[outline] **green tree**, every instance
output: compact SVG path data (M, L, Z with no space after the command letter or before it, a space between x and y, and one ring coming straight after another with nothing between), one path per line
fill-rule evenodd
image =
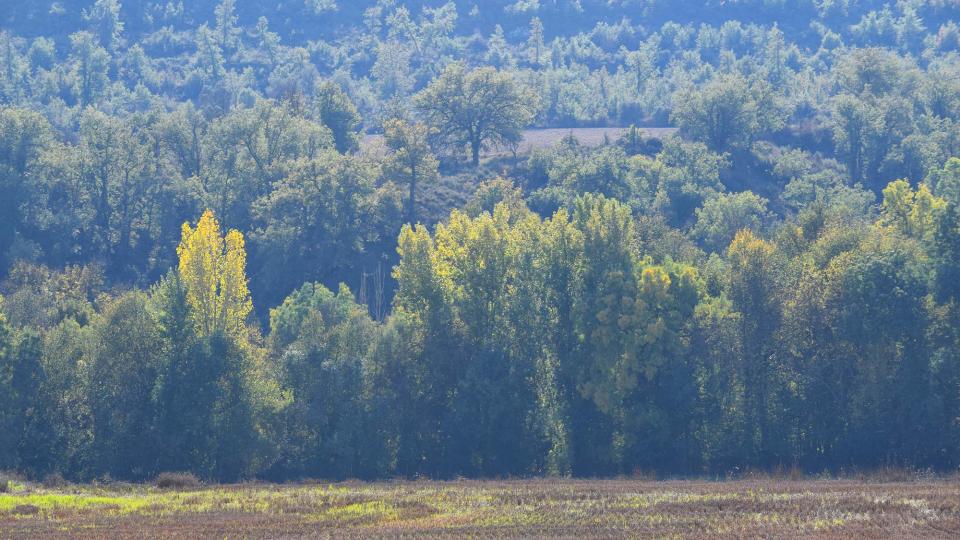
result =
M416 411L416 415L407 426L407 430L400 442L399 453L407 467L406 474L428 473L438 477L445 472L439 460L445 446L444 436L438 430L462 368L456 360L463 352L457 339L453 324L453 313L447 301L449 282L434 265L436 246L428 231L421 225L416 226L404 225L399 236L397 249L400 260L392 273L398 284L394 307L404 326L408 325L416 338L413 345L418 352L417 359L401 380L411 380L412 410ZM437 459L425 462L420 458L424 455L437 456Z
M0 32L0 96L6 104L18 103L25 97L28 84L28 69L19 49L18 40L12 35L6 32Z
M19 431L16 427L16 423L22 420L21 416L23 412L16 406L18 395L14 387L15 357L13 347L13 333L3 312L0 311L0 467L10 470L17 466ZM0 297L0 310L3 308L2 297Z
M283 475L293 478L306 477L342 478L368 477L384 472L368 468L370 463L363 458L372 450L369 445L383 444L364 432L369 421L364 400L364 374L368 360L368 351L376 341L376 328L365 307L356 304L350 291L343 286L337 295L318 284L307 284L287 298L280 306L271 311L271 350L282 369L281 386L296 399L283 410L285 429L281 460L277 465Z
M740 313L739 336L743 349L742 379L744 387L743 401L747 442L745 460L769 465L784 458L782 446L785 442L778 435L777 429L782 427L778 400L785 373L776 363L776 338L782 319L781 287L785 285L784 261L776 246L758 237L749 231L740 231L728 249L729 269L729 296L735 310Z
M690 233L705 249L718 253L724 252L739 231L746 229L759 233L773 220L767 208L767 201L749 191L733 194L720 194L706 201L702 207L696 210L697 221Z
M416 195L418 186L435 182L439 178L438 161L432 154L428 140L430 132L428 127L422 123L409 124L401 120L389 120L384 126L386 143L393 153L386 162L384 173L390 179L409 186L406 216L407 223L417 224L416 209Z
M545 47L544 36L544 27L541 20L535 16L531 21L529 31L529 36L527 42L527 46L530 57L530 61L533 66L540 66L542 60Z
M850 354L846 361L854 376L848 391L849 401L844 415L850 424L841 449L848 459L861 463L877 464L901 460L906 454L929 460L939 438L935 432L942 410L938 395L933 391L930 355L922 336L928 320L924 302L927 292L927 277L917 262L918 246L899 235L878 229L854 249L835 258L830 267L832 275L827 287L828 317Z
M29 204L30 200L38 197L41 187L33 175L38 168L38 159L52 139L51 129L47 120L37 113L21 109L7 108L0 108L0 189L5 195L0 202L0 265L0 274L5 273L7 266L11 263L9 251L18 238L25 234L30 224L25 222L24 207Z
M38 391L38 409L30 424L25 440L26 444L21 447L22 465L29 472L39 477L55 472L80 478L88 467L92 428L85 390L86 386L83 370L85 349L90 331L71 318L67 318L44 333L42 340L42 366L44 377Z
M95 104L105 93L110 83L108 72L111 59L108 52L96 43L94 36L87 32L78 32L70 36L71 45L70 62L72 66L72 81L74 96L82 108Z
M101 46L112 52L117 52L124 28L120 15L120 2L116 0L97 0L89 10L84 10L83 17L90 25L90 30L98 36Z
M153 477L157 473L158 445L154 428L154 410L152 398L158 370L162 365L162 343L154 318L146 309L147 297L144 293L132 292L112 301L93 323L90 348L85 374L93 435L90 460L93 468L100 473L107 473L114 477L141 480Z
M239 46L240 42L239 37L242 31L237 25L238 18L235 12L235 0L223 0L214 8L214 13L216 22L215 31L217 35L218 43L222 50L234 50Z
M721 171L730 165L725 157L712 152L702 143L687 143L675 137L666 140L663 149L653 161L640 156L634 159L635 173L639 180L649 186L648 192L653 192L654 199L648 204L664 217L667 223L675 227L685 227L692 224L696 209L725 189L720 179Z
M298 159L312 159L334 146L331 130L321 124L302 118L289 103L282 103L271 100L257 100L253 107L235 110L212 123L206 131L206 139L200 144L202 172L200 178L207 205L227 222L244 229L251 228L253 201L269 194L276 184L285 177Z
M952 203L938 216L936 230L934 234L933 250L936 267L935 291L939 300L945 302L953 301L959 303L960 299L960 205Z
M361 124L361 119L356 107L340 86L334 82L328 81L319 84L315 91L313 106L317 119L330 129L332 133L336 149L342 153L355 150L359 147L359 140L358 131Z
M409 46L401 42L388 41L377 44L377 58L371 70L377 88L382 99L389 99L408 95L415 85L415 73L411 66L411 59L413 52Z
M277 436L278 414L283 401L273 375L265 364L262 351L252 344L221 332L206 336L200 333L191 299L190 285L174 271L151 290L149 309L155 318L161 342L161 363L157 369L157 381L151 395L156 407L156 434L163 443L158 449L158 470L187 470L206 478L224 481L235 481L269 468L276 456L267 440Z
M955 204L960 204L960 159L956 158L950 158L941 169L934 169L929 172L925 183L930 186L935 195Z
M701 88L688 88L679 92L674 98L675 107L671 115L672 121L692 137L707 144L715 152L724 152L749 145L758 135L773 132L781 128L785 120L774 97L773 89L761 81L749 81L737 74L717 75Z
M82 187L77 202L91 205L93 213L85 244L91 253L109 257L111 268L116 275L123 275L128 268L139 265L140 261L133 260L133 253L150 251L152 232L143 225L150 222L153 212L157 210L151 203L156 194L148 166L148 148L125 122L92 109L84 112L80 119L80 140L74 162L67 162L66 172L75 178L76 184Z
M834 140L839 154L846 163L849 175L854 183L861 182L878 192L885 186L884 169L893 165L900 142L905 140L913 130L912 105L905 98L898 96L887 96L880 98L867 94L860 96L841 94L833 99L832 119Z
M333 287L340 282L356 279L358 269L376 267L390 248L387 244L394 236L401 225L401 193L392 182L376 187L378 172L374 164L360 156L342 155L329 151L313 159L293 162L289 175L276 185L273 191L257 201L254 211L259 226L252 235L256 254L254 265L258 277L254 283L256 290L275 302L280 302L279 295L292 291L305 281L317 281Z
M194 58L194 63L205 83L213 83L222 79L226 73L226 69L225 60L215 32L205 24L200 26L196 33L196 41L197 53Z
M454 64L447 67L442 74L414 99L416 106L429 124L437 130L437 138L446 147L456 149L468 146L474 166L479 166L480 152L486 148L519 143L522 136L522 129L532 121L536 107L536 99L508 74L491 68L482 68L468 72L462 64Z

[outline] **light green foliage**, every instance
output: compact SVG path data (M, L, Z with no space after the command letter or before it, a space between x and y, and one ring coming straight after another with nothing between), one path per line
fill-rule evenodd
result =
M921 184L915 192L908 182L901 180L889 184L883 191L883 200L881 214L881 223L896 229L906 236L921 239L928 238L932 235L940 214L948 206L945 200L933 196L925 184Z
M691 233L708 251L723 252L733 240L735 235L742 230L750 230L761 234L766 225L771 222L772 217L767 209L767 201L749 191L735 194L721 194L705 202L703 206L696 211L697 221Z
M954 204L960 204L960 159L956 158L950 158L944 165L942 169L934 169L930 171L925 183L930 186L934 194L938 197L945 199Z
M474 219L484 212L492 214L499 204L505 205L509 210L509 214L514 217L522 216L527 205L524 200L522 190L514 185L510 180L499 177L480 184L473 196L463 208L464 212Z
M418 187L436 182L439 176L438 161L432 154L429 144L430 129L423 123L409 124L401 120L391 120L384 124L386 145L394 152L385 164L384 175L401 185L405 184L409 186L406 217L407 223L416 224L416 195Z
M106 91L109 84L108 70L110 59L109 53L96 43L93 35L87 32L79 32L70 36L71 48L70 58L72 66L73 89L74 95L82 107L91 105L101 98Z

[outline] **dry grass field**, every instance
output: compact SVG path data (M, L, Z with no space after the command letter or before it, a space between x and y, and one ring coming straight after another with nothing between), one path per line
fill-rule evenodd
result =
M525 155L536 149L550 148L568 136L574 136L578 141L586 146L599 146L606 141L615 142L628 128L616 127L604 127L600 128L553 128L524 130L522 139L517 148L518 155ZM677 133L677 128L661 127L639 128L645 138L661 138ZM363 147L375 153L383 152L378 147L383 144L383 135L366 135L363 139ZM508 155L509 151L505 149L495 149L482 153L485 158Z
M607 128L557 128L526 130L523 134L523 139L517 148L520 154L527 153L534 149L547 148L553 146L566 137L572 135L581 143L587 146L598 146L608 141L613 142L626 132L627 128L611 127ZM663 138L677 132L677 128L656 127L652 128L639 128L645 138Z
M472 196L479 183L497 176L511 177L510 171L516 164L511 162L513 155L508 149L497 148L482 153L484 167L479 172L464 164L459 172L451 173L447 171L438 181L424 184L419 187L418 204L421 208L420 219L428 225L446 219L451 210L462 207ZM523 132L523 139L517 148L517 156L522 160L534 150L552 147L571 134L583 145L593 147L601 145L606 141L616 141L628 128L608 127L603 128L575 128L531 129ZM379 157L386 153L383 135L365 135L362 142L363 151ZM661 139L676 132L675 128L654 127L640 129L646 139ZM507 165L499 160L507 160Z
M960 538L960 481L944 480L886 483L845 480L795 481L765 479L724 482L653 482L626 480L592 481L563 480L361 483L294 485L254 484L204 487L193 490L163 490L155 487L114 484L106 486L70 486L51 489L14 482L10 493L0 495L0 537L5 538L215 538L342 537L353 538L513 538L517 537L592 538Z

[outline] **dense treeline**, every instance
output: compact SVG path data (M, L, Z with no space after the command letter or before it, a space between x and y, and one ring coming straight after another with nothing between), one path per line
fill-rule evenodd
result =
M514 199L474 216L457 210L433 232L406 226L399 239L401 262L393 272L399 284L393 316L377 323L345 287L335 294L317 283L303 286L270 313L270 336L264 340L243 323L252 308L245 285L243 237L235 231L222 238L210 212L192 229L185 227L178 268L150 289L90 298L97 277L76 266L61 275L26 267L14 271L19 288L5 306L16 322L30 316L50 318L46 329L3 330L5 467L18 467L36 475L62 470L78 476L147 477L161 470L182 469L225 480L258 474L278 478L406 475L615 474L644 468L684 474L790 464L813 470L891 465L957 467L958 397L956 247L960 242L960 214L955 206L900 182L887 189L880 219L874 224L819 206L808 210L769 241L745 230L735 236L723 260L714 256L699 268L664 257L656 261L643 246L643 230L627 205L599 195L585 195L545 220Z
M34 2L4 15L0 44L0 467L40 477L147 479L163 471L191 471L210 479L403 476L610 475L652 470L672 474L711 474L794 466L810 471L899 466L948 470L960 467L960 158L960 31L954 2L595 2L485 2L482 7L414 2L281 2L275 13L291 14L274 28L255 3L143 3L61 2L39 15ZM525 127L630 124L675 125L680 133L653 140L637 127L594 147L568 137L551 147L519 152ZM57 39L31 15L65 30Z

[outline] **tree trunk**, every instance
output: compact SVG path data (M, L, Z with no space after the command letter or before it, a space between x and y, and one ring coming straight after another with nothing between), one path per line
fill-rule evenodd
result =
M471 145L472 157L472 162L474 167L479 167L480 161L480 156L481 142L478 137L472 141Z
M416 198L415 198L417 178L415 171L411 176L408 205L408 221L411 226L416 226Z

